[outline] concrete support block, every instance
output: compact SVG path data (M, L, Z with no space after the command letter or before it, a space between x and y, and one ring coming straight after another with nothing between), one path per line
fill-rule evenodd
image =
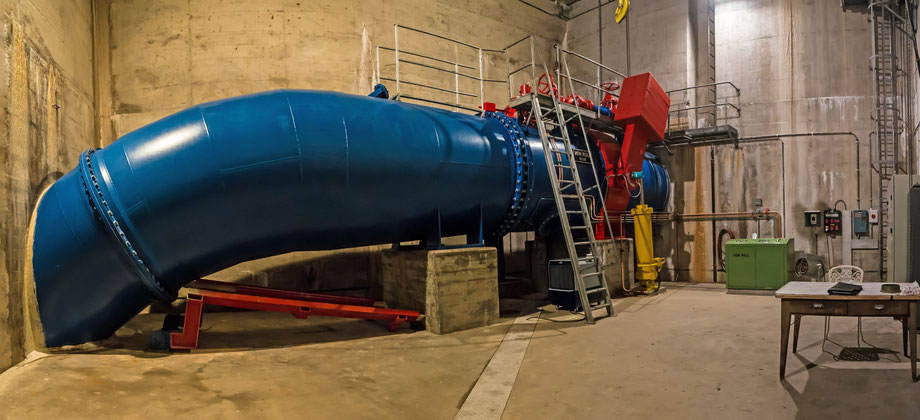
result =
M611 295L625 295L624 287L628 289L632 288L635 283L633 240L630 238L624 238L620 239L614 239L613 243L601 243L602 251L600 262Z
M546 241L541 238L526 242L526 244L530 258L530 275L535 291L543 293L548 293L548 250L546 245Z
M403 249L385 250L381 257L381 272L384 300L389 307L417 310L425 314L426 328L437 335L493 324L499 319L497 268L497 252L495 248L478 247L446 250Z

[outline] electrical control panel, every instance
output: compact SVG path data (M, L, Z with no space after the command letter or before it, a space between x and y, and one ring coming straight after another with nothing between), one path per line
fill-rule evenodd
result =
M805 226L810 227L816 227L821 225L821 211L817 210L804 210L805 220Z
M841 222L841 218L842 214L839 210L830 209L823 211L823 225L825 234L834 237L841 234L842 230Z
M865 236L869 234L869 212L866 210L853 210L851 218L852 220L852 233L858 237Z

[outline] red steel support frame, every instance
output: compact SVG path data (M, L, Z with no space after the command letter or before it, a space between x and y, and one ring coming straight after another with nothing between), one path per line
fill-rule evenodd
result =
M631 192L638 187L638 182L631 177L633 173L642 171L645 152L648 144L661 141L664 137L671 100L649 72L628 77L623 80L621 93L614 117L614 121L625 129L622 144L618 149L613 143L601 144L602 151L607 159L607 177L609 181L605 204L608 212L619 212L627 210Z
M370 299L293 291L205 280L200 280L189 290L182 331L170 331L170 348L175 349L197 349L201 321L205 304L254 310L291 313L297 319L305 319L311 315L379 320L389 322L389 331L395 331L402 323L415 321L421 315L417 311L382 308L373 306L374 302Z

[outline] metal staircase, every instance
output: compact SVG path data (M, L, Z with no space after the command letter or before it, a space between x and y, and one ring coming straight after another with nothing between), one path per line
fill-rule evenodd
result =
M531 94L531 112L545 150L544 154L560 221L573 271L575 286L587 323L595 323L593 311L602 308L606 309L608 317L614 315L611 297L601 265L602 251L601 244L608 241L596 241L593 225L594 219L588 204L588 194L596 191L602 196L600 185L591 148L587 144L587 134L584 130L585 120L578 107L565 107L558 97L557 90L554 85L549 96ZM589 188L584 187L577 168L578 164L591 165L594 183ZM583 149L576 149L569 131L575 123L582 132ZM604 221L608 232L612 231L603 201L593 203L601 207ZM561 69L569 74L568 66L563 56ZM592 280L593 287L586 287L587 280ZM591 268L581 269L586 263ZM543 63L546 74L550 73Z

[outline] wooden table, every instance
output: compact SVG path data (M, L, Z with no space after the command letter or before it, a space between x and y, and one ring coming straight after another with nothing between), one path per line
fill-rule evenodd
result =
M824 282L804 282L794 281L787 284L775 292L775 297L782 299L781 316L780 378L784 379L789 338L789 329L795 316L794 329L793 352L796 352L801 318L806 315L833 316L892 317L901 320L905 355L908 354L907 344L909 340L912 380L917 381L917 315L919 296L912 296L884 293L880 291L882 283L862 283L863 289L859 294L853 296L831 295L826 291L836 283Z

